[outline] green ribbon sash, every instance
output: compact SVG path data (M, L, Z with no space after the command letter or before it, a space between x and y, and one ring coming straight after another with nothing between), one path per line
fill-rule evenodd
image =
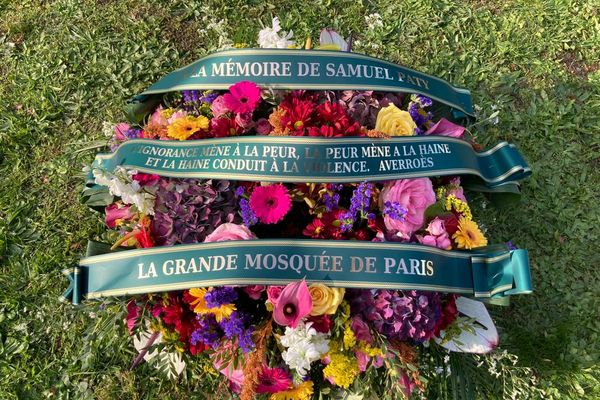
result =
M335 287L360 288L411 289L457 293L482 298L498 298L532 291L526 250L509 250L491 247L478 249L471 252L447 251L427 246L413 244L320 240L287 240L258 240L218 242L124 251L92 256L81 260L79 266L64 272L72 282L63 297L77 304L83 298L92 299L109 296L117 296L159 292L220 285L284 285L292 281L303 279L310 283L318 282Z
M523 158L513 145L503 142L488 151L477 153L468 142L454 138L438 136L419 136L384 139L358 138L342 138L278 137L253 136L191 141L164 141L137 139L124 142L113 154L99 154L91 167L112 171L118 166L135 169L142 172L180 178L218 178L249 181L338 183L452 175L474 175L487 188L496 191L513 191L518 181L530 175L531 171Z
M132 119L138 120L148 113L152 107L147 105L158 95L168 92L186 90L227 89L232 85L240 81L253 81L263 88L319 90L371 90L395 92L417 93L425 95L467 115L473 116L472 98L468 90L454 87L444 80L401 66L379 59L355 53L335 51L280 49L239 49L213 53L167 75L158 81L140 95L133 98L130 105L130 115L138 115Z

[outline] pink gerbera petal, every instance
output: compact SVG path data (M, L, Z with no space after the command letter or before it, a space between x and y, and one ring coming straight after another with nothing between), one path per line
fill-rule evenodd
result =
M274 184L276 185L263 186L259 186L255 188L250 196L249 203L251 209L259 220L263 223L268 224L274 224L281 220L291 208L291 198L286 187L280 184Z
M247 81L243 81L232 85L229 89L229 93L223 94L223 103L226 108L238 114L241 113L246 113L253 112L261 98L261 92L259 87L255 83Z

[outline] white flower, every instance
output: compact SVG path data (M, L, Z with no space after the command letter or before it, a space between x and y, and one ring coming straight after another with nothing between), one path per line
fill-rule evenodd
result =
M286 34L283 30L280 35L281 28L278 17L274 17L272 21L273 28L267 27L259 31L258 38L258 43L261 48L287 48L294 45L296 42L288 40L294 36L292 31Z
M372 30L376 29L377 28L381 28L384 26L381 17L381 15L377 13L373 13L366 16L365 15L365 20L367 24L367 29Z
M141 187L138 182L132 179L132 175L136 173L135 171L128 171L120 167L116 169L114 175L108 172L97 168L93 170L93 174L96 184L107 187L110 193L114 196L120 197L125 204L134 204L140 212L149 215L154 215L154 211L155 195L145 187Z
M279 343L287 349L282 352L282 357L289 368L294 370L301 376L305 376L310 369L310 364L315 361L319 360L321 356L329 351L329 340L327 334L319 333L312 327L312 323L306 323L301 322L295 329L286 326L285 334L279 338Z

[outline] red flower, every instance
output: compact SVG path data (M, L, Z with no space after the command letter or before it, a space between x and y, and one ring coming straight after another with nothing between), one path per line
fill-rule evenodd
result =
M303 100L296 98L292 98L287 102L283 102L280 106L285 112L281 118L281 126L285 129L290 129L292 135L303 135L306 128L312 121L312 116L316 105L311 101L307 100Z
M323 238L323 231L325 230L325 226L321 220L322 219L316 218L303 230L303 234L314 239L319 238Z
M259 383L256 389L256 393L277 393L286 390L292 386L292 379L289 373L281 368L270 368L264 365L259 377Z
M137 242L140 247L145 248L154 247L154 241L152 237L151 232L150 226L151 222L149 218L145 217L140 222L140 227L138 231L134 236Z
M308 322L313 322L312 326L317 332L324 333L328 333L331 329L333 325L329 315L325 314L317 316L309 316L307 319Z
M236 123L235 118L213 118L211 121L211 128L210 132L212 136L217 137L239 136L243 132L243 128Z

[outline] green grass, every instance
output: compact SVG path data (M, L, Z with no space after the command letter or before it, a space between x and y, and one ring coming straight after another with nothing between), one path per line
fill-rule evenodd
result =
M129 398L206 398L197 379L174 384L160 377L148 365L128 372L133 355L119 316L108 309L91 314L95 307L61 305L56 300L67 284L58 271L78 260L87 240L103 230L100 219L77 202L82 183L81 168L92 160L95 150L78 151L102 139L102 122L123 120L122 104L162 75L228 43L254 44L260 25L278 14L285 29L293 29L297 39L316 38L321 27L330 26L343 33L355 33L355 50L404 64L470 88L483 120L496 108L500 111L498 124L485 122L473 128L482 143L489 145L504 139L516 143L535 173L524 185L521 205L513 209L479 209L478 214L494 243L509 240L530 251L535 294L515 298L510 307L493 310L501 335L501 349L488 362L497 361L496 397L509 397L516 390L516 398L600 398L599 342L600 276L600 205L600 9L595 1L523 0L453 2L445 1L314 1L303 7L298 1L284 0L268 4L258 1L117 1L34 1L12 2L0 0L0 235L0 398ZM365 29L364 15L380 12L385 26L372 32Z

